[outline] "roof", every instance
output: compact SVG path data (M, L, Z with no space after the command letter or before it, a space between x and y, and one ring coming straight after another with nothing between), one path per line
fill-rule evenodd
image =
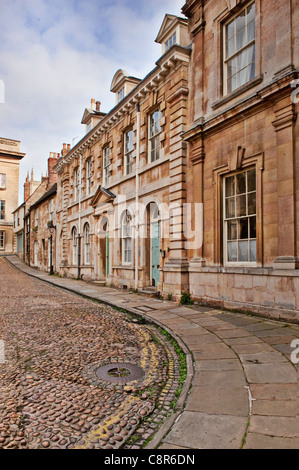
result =
M33 204L32 205L29 209L29 211L33 208L37 206L46 200L49 199L56 194L57 190L57 183L56 183L51 186L51 187L44 195Z
M159 31L156 40L155 38L155 42L160 43L162 43L165 38L166 35L168 35L172 28L178 23L187 25L188 24L188 20L184 18L180 17L174 15L166 14L163 21Z
M94 206L98 203L100 196L101 198L101 194L103 194L106 196L105 201L112 201L116 196L113 192L108 189L105 188L100 185L99 185L95 193L90 202L90 205Z
M25 202L24 202L18 206L13 212L12 210L12 214L14 214L15 213L23 207L25 206Z

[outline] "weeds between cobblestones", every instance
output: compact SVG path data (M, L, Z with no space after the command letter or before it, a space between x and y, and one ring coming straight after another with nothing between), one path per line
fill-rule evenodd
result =
M120 448L141 448L145 446L172 412L179 394L184 375L183 354L168 333L164 332L140 316L134 317L123 309L115 309L105 304L99 304L71 294L26 276L0 260L0 275L2 281L0 323L0 338L5 341L6 362L0 366L0 449L77 448L115 449ZM136 364L145 372L141 378L124 385L102 380L94 373L101 365L114 362Z

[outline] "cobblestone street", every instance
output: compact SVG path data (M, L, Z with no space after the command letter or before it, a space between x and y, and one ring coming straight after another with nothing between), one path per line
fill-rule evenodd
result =
M119 448L138 429L143 418L155 411L155 405L161 393L164 398L160 397L161 409L155 417L156 423L165 416L177 385L175 360L165 342L154 339L158 332L153 333L150 326L139 324L133 317L110 307L87 300L31 278L11 267L4 259L0 259L0 270L1 284L0 339L4 341L5 351L5 363L0 365L0 448L111 448ZM97 369L110 363L121 363L135 365L141 368L142 377L130 382L130 386L122 384L119 375L131 372L125 368L112 370L108 379L97 374ZM142 427L131 445L140 443L151 435ZM172 376L168 380L169 370Z

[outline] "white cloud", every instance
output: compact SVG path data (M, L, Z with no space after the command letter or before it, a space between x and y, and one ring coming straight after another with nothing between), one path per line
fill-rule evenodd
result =
M132 75L142 78L153 69L160 54L160 46L154 42L166 12L179 15L184 2L180 0L87 0L83 2L78 0L1 0L0 35L0 48L1 52L0 77L5 86L5 104L0 103L0 136L14 139L21 140L21 151L27 154L21 163L20 180L20 201L23 197L22 188L27 172L33 167L37 178L45 172L49 151L60 152L63 142L72 143L73 137L82 137L84 130L80 123L85 107L89 106L92 97L101 101L103 111L109 111L114 105L114 97L109 91L112 78L117 69L122 68Z

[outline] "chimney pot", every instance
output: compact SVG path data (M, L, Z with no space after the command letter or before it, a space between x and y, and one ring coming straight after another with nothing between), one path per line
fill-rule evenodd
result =
M100 111L101 102L100 101L96 101L96 111Z
M63 149L66 149L67 148L67 144L65 143L63 143Z
M94 110L95 110L95 100L93 97L91 100L91 109Z

